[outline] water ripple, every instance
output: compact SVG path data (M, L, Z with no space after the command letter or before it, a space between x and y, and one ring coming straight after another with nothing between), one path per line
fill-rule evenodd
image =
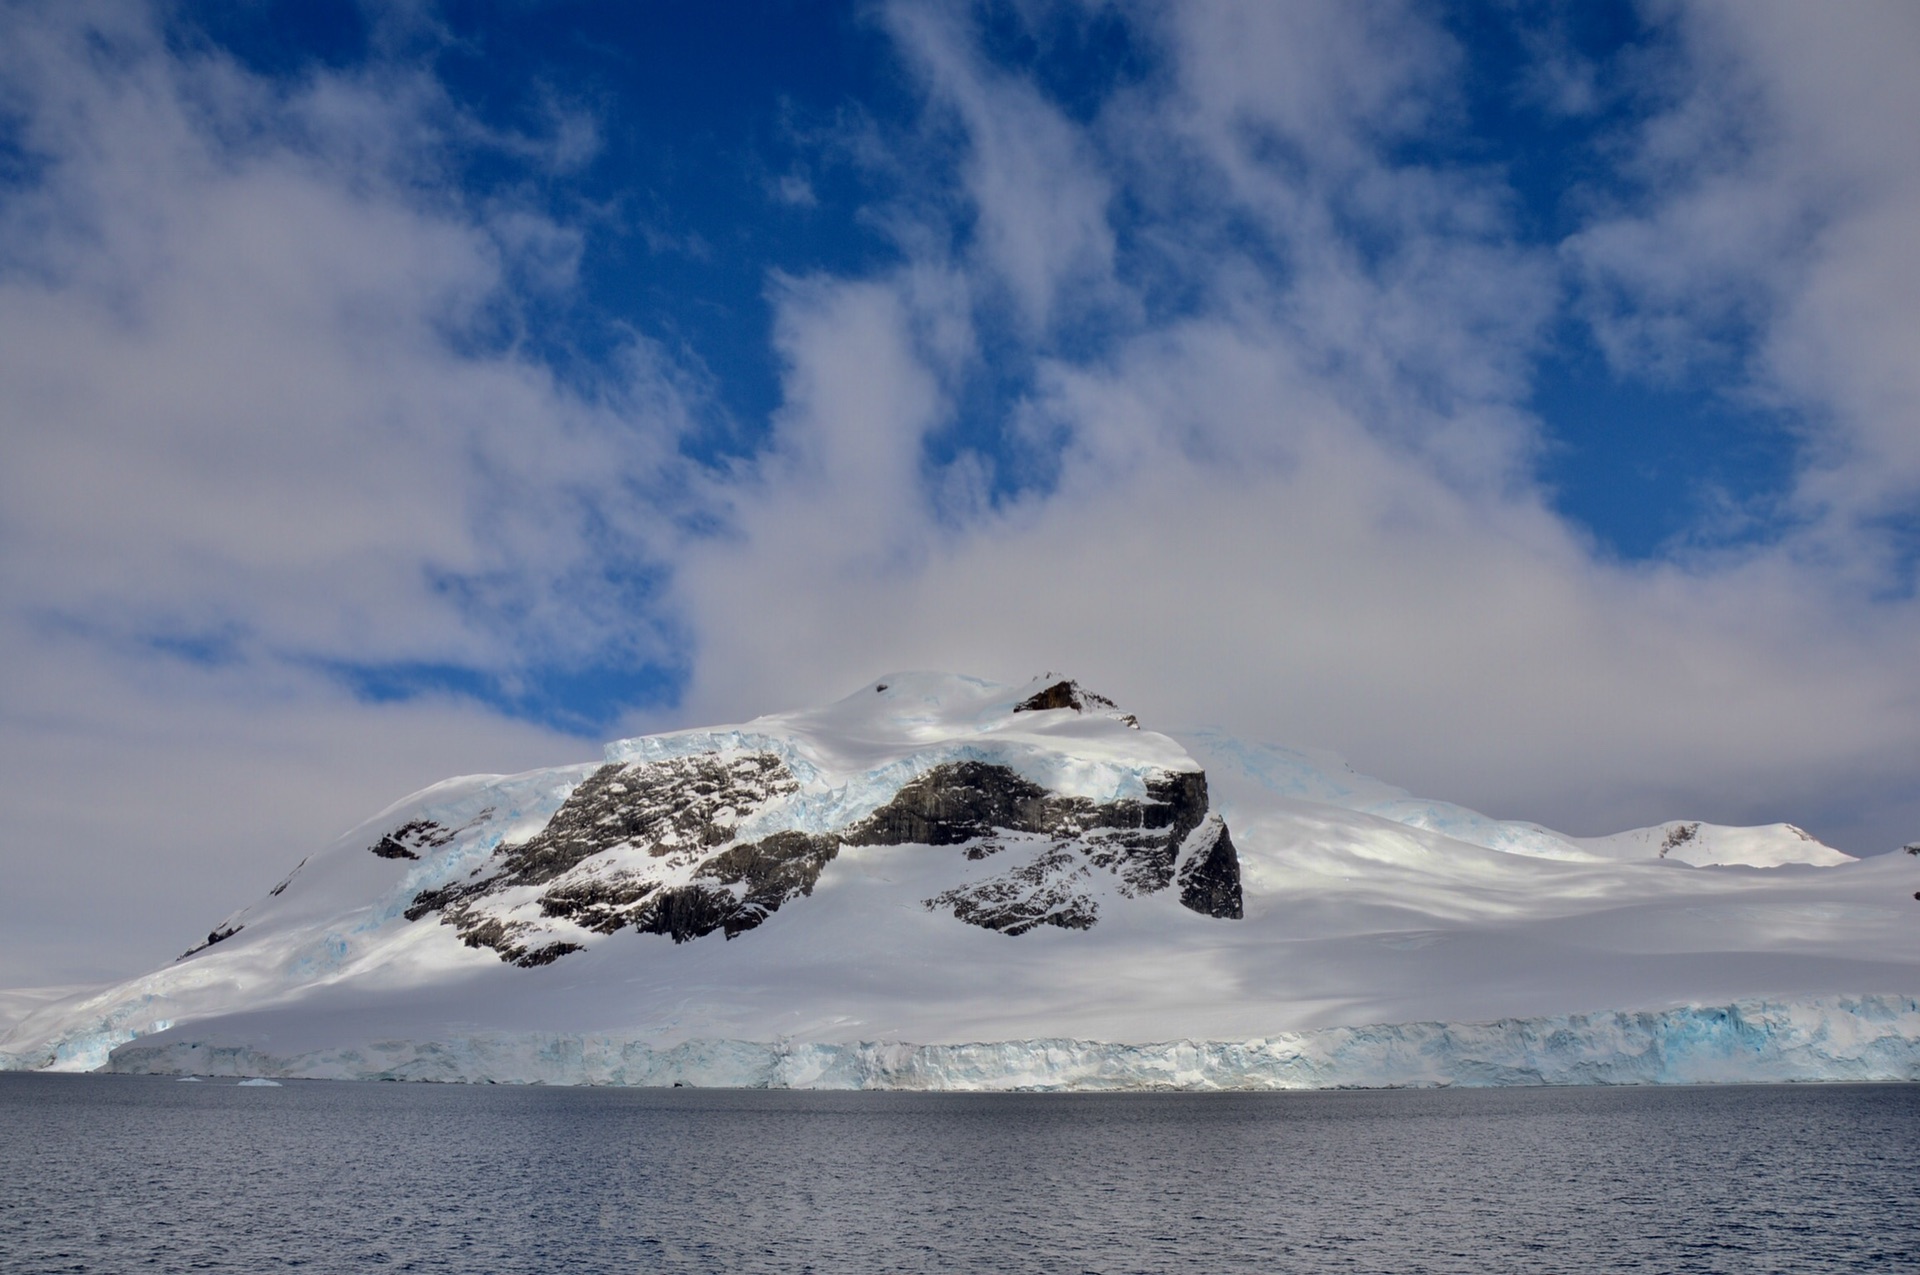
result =
M0 1074L0 1270L15 1273L156 1271L671 1272L1354 1272L1358 1273L1920 1271L1920 1217L1910 1193L1920 1174L1920 1085L1435 1091L1189 1095L971 1095L504 1088L292 1081L277 1090L148 1078Z

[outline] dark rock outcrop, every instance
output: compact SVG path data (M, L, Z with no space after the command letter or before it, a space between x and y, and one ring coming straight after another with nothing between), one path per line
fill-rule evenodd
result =
M1059 798L1005 766L968 761L937 766L903 786L888 803L842 833L841 840L852 845L957 845L985 837L997 829L1044 833L1063 826L1074 799Z
M542 898L540 906L544 916L569 918L596 932L611 933L628 926L638 932L665 935L680 944L723 929L728 939L759 925L789 897L810 892L819 867L813 867L812 876L789 891L764 885L743 898L732 890L700 883L662 888L653 883L634 883L629 888L603 892L586 890L576 887L553 891Z
M542 917L570 920L601 934L627 927L684 942L724 928L729 937L758 925L786 900L811 891L823 865L837 852L838 840L783 832L751 845L731 845L738 824L767 802L795 791L797 782L783 762L771 753L728 757L712 755L601 766L579 785L535 837L501 849L473 878L418 893L404 913L412 921L436 913L470 945L490 947L515 964L542 964L580 945L562 944L529 950L522 941L527 922L502 923L484 908L488 898L516 886L548 886L537 902ZM668 887L635 872L575 873L591 858L625 847L639 849L666 869L699 862L698 873L733 889L697 884Z
M640 932L666 934L681 943L723 929L729 939L757 926L788 900L810 894L823 868L839 851L838 839L783 831L757 842L732 845L710 856L695 872L695 876L725 886L743 886L741 893L700 884L666 888L630 873L615 873L561 882L541 896L539 906L543 916L568 919L598 933L611 933L628 926Z
M600 935L630 929L686 942L721 930L730 939L751 930L791 900L808 895L842 846L959 846L970 861L1005 853L1004 869L941 893L925 903L968 922L1015 936L1041 925L1084 930L1096 922L1095 874L1110 873L1126 898L1172 887L1181 850L1208 814L1207 778L1199 771L1161 771L1146 778L1144 797L1102 802L1054 793L1003 765L969 761L939 764L903 786L881 808L837 833L776 832L745 843L736 832L757 810L796 791L799 783L777 755L721 754L601 766L582 781L536 835L500 849L466 878L418 893L404 912L413 921L435 914L470 946L490 948L515 965L541 965L581 946L564 940L540 943L545 920L568 922ZM1181 873L1182 902L1210 916L1239 916L1238 860L1223 830ZM428 820L399 827L373 850L384 857L413 857L458 835ZM532 886L531 903L505 904L498 895Z
M1086 712L1089 706L1101 709L1112 709L1117 707L1112 699L1084 689L1072 680L1062 680L1046 687L1015 706L1014 712L1071 709L1077 712Z
M1189 909L1206 916L1222 919L1242 919L1244 902L1238 858L1225 822L1217 822L1217 836L1193 849L1179 873L1180 903Z
M651 856L677 864L692 861L733 839L733 827L770 799L790 793L799 785L780 758L769 754L750 754L728 760L714 755L603 766L580 785L537 836L502 851L502 877L514 884L539 884L561 876L594 855L628 843L643 848Z
M437 822L425 820L415 820L403 825L386 835L370 849L371 854L381 858L416 860L420 859L420 851L445 845L452 840L454 833Z
M1127 897L1156 892L1171 885L1179 849L1207 814L1208 798L1205 774L1198 771L1166 771L1147 779L1145 801L1127 798L1105 803L1052 793L1005 766L969 761L938 765L902 787L891 801L841 834L846 843L856 845L966 845L968 858L979 860L1004 849L1006 833L1045 838L1054 847L992 879L941 893L928 903L951 909L960 919L1015 935L1042 923L1087 929L1097 917L1097 907L1089 898L1067 907L1064 862L1055 850L1071 851L1071 861L1114 873Z
M1663 859L1673 850L1697 838L1700 825L1696 823L1679 824L1670 830L1664 839L1658 857Z
M1128 843L1176 848L1204 817L1209 804L1204 772L1162 772L1146 781L1147 800L1125 798L1106 803L1054 794L1003 765L964 760L934 767L903 786L888 803L843 832L840 838L849 845L961 845L1000 830L1044 834L1060 839L1077 838L1099 830L1137 831L1155 834Z
M998 877L946 891L924 902L930 910L948 910L960 920L1014 937L1043 924L1069 929L1091 929L1098 917L1097 903L1083 892L1090 873L1084 861L1066 847L1050 846L1031 859Z
M810 896L823 868L836 857L840 846L839 838L788 831L774 834L756 843L734 845L710 857L694 875L745 888L737 909L723 922L728 938L756 926L784 903L796 897Z
M641 932L667 935L676 943L686 942L725 927L739 910L739 902L731 891L696 884L662 890L646 901L636 912L633 926Z
M205 940L191 947L177 957L176 961L184 960L206 949L231 937L245 928L243 922L220 925L208 933Z
M277 897L285 892L307 862L307 858L303 857L291 872L269 891L269 897Z
M531 931L532 927L524 922L507 922L491 917L478 917L460 928L460 938L469 947L489 947L498 952L502 960L524 968L531 968L545 965L572 951L582 950L581 945L567 942L553 942L537 946L521 942L521 936Z
M452 842L457 836L487 821L495 812L489 807L467 823L457 828L451 828L431 820L414 820L402 825L386 835L369 850L377 857L395 859L419 860L426 851L439 848Z
M659 889L658 883L627 873L616 873L558 884L544 894L539 901L540 911L547 917L569 919L596 933L609 934L632 923L638 906Z

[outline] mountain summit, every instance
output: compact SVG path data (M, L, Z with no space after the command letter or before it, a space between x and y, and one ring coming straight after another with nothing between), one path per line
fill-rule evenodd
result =
M489 948L518 966L544 965L626 929L686 942L721 931L728 940L746 935L784 906L811 895L823 871L846 846L942 848L952 884L920 901L927 908L1011 937L1044 925L1088 930L1106 908L1171 891L1182 906L1206 916L1239 919L1243 910L1238 860L1224 821L1210 812L1206 775L1171 739L1142 731L1109 700L1062 678L1012 692L954 677L907 674L884 680L824 710L761 719L740 730L659 736L618 744L530 838L504 837L505 802L492 802L488 784L440 819L413 817L379 839L370 852L439 866L403 911L408 922L436 917L470 946Z
M308 860L161 970L35 1011L0 1039L0 1066L654 1083L1207 1085L1874 1076L1920 1066L1920 946L1911 855L1857 862L1788 825L1738 829L1689 821L1583 839L1409 795L1320 754L1247 743L1215 730L1163 735L1076 680L1050 674L1016 687L942 673L886 676L824 707L612 743L599 764L449 780L399 803ZM1709 1075L1696 1062L1768 1015L1768 1055Z

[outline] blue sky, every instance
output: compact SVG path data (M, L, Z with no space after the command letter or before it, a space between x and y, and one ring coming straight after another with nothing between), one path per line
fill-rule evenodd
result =
M871 277L907 266L919 243L902 243L895 217L963 252L976 229L961 178L970 139L928 96L881 10L870 5L653 6L466 4L397 12L350 4L237 3L179 7L166 27L177 48L221 56L282 85L391 64L430 75L475 136L443 146L440 197L473 207L506 198L579 233L573 285L557 296L510 298L519 311L496 333L589 396L621 377L616 355L636 332L661 350L690 382L694 426L678 439L683 454L706 467L754 455L781 405L781 369L772 343L779 276ZM1520 475L1602 555L1630 562L1778 538L1797 453L1792 419L1741 394L1757 334L1730 317L1705 325L1713 356L1655 370L1608 358L1569 287L1533 333L1514 406L1531 413L1534 436ZM1600 210L1636 206L1648 193L1618 157L1633 129L1676 90L1649 67L1674 54L1674 31L1630 3L1584 6L1486 4L1409 13L1447 63L1418 124L1383 138L1392 161L1461 176L1498 204L1496 237L1508 250L1553 253ZM924 445L930 470L969 454L986 464L991 499L1046 489L1058 476L1058 455L1009 436L1039 358L1101 358L1144 327L1175 321L1198 303L1189 275L1150 242L1181 209L1136 209L1124 189L1106 205L1118 274L1139 310L1121 318L1090 309L1036 335L988 298L971 313L981 348L948 388L956 403ZM1073 123L1090 128L1125 94L1166 92L1168 51L1156 45L1151 7L1004 4L953 12L985 68L1021 81ZM562 666L529 659L509 673L430 660L324 664L360 695L377 700L450 691L587 736L610 729L626 711L676 701L694 653L672 648L637 668L624 650ZM588 152L556 172L548 155L498 146L498 136L551 134L577 127ZM1363 252L1393 253L1393 231L1355 216L1338 228ZM1539 83L1543 62L1558 60L1584 85L1574 109ZM1257 227L1210 226L1227 251L1270 252ZM160 646L187 654L190 642L167 636ZM1282 280L1290 267L1282 256L1265 263Z
M0 9L0 654L17 673L0 697L5 854L30 874L36 905L0 983L94 969L63 923L114 880L181 906L210 906L232 872L270 877L334 828L441 774L590 757L601 738L812 703L899 667L945 667L1011 679L1068 667L1154 717L1339 749L1395 783L1584 834L1672 817L1798 822L1856 852L1920 836L1915 583L1920 477L1919 25L1910 6L1741 3L1197 4L929 0L736 6L88 0ZM121 795L86 796L104 769Z
M687 450L701 460L752 453L780 401L769 274L873 274L902 263L903 250L870 215L891 200L957 201L951 178L966 141L921 118L926 104L871 6L778 4L759 6L452 5L397 42L404 55L431 67L458 109L495 130L541 132L559 111L576 111L596 133L592 158L560 179L490 148L455 148L457 197L481 201L507 190L586 230L578 290L539 316L537 356L591 384L624 327L637 328L703 372L710 416ZM1535 472L1562 511L1623 558L1651 558L1697 527L1685 497L1712 487L1738 500L1771 502L1783 494L1793 461L1790 427L1780 416L1722 394L1728 366L1693 367L1667 378L1609 365L1586 326L1568 315L1530 369L1544 443ZM1571 116L1529 92L1530 43L1549 34L1602 78L1627 79L1624 67L1661 46L1663 33L1628 3L1563 10L1487 5L1435 13L1440 29L1460 42L1453 114L1401 142L1408 161L1477 170L1513 200L1509 234L1547 250L1578 230L1595 203L1632 201L1639 194L1608 153L1645 110L1656 88L1614 83L1589 111ZM1114 95L1150 82L1163 68L1120 11L999 7L976 10L977 38L1005 70L1031 77L1056 107L1085 123ZM376 19L355 3L190 6L178 15L176 40L211 43L260 75L287 79L363 66L382 57ZM1004 372L964 410L964 435L991 449L1022 379ZM872 129L871 141L892 151L881 166L845 153L847 128ZM1717 334L1735 367L1754 337L1731 327ZM1097 347L1117 334L1092 324L1057 336ZM967 211L944 208L947 232L965 237ZM1181 304L1177 278L1161 301L1169 314ZM1008 485L1032 481L1010 457Z

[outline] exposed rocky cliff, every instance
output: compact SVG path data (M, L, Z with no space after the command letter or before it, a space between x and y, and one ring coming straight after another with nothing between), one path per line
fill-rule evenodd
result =
M721 931L729 940L752 930L785 905L808 896L843 846L957 850L956 866L992 862L922 902L961 921L1016 937L1041 925L1084 930L1098 923L1102 896L1136 899L1178 886L1179 902L1204 916L1235 920L1243 914L1238 861L1223 821L1210 815L1206 775L1199 769L1140 767L1139 794L1100 799L1052 789L1003 761L909 759L899 781L873 791L875 808L836 827L802 828L781 813L806 786L783 756L727 740L706 752L606 764L585 778L532 837L500 843L480 866L453 880L418 891L404 912L410 922L438 918L470 946L490 948L516 966L542 966L622 929L669 937L678 944ZM394 827L368 848L377 857L413 860L485 825L490 809L456 829L418 817ZM1011 707L1014 714L1097 713L1138 729L1110 700L1066 680L1051 683Z

